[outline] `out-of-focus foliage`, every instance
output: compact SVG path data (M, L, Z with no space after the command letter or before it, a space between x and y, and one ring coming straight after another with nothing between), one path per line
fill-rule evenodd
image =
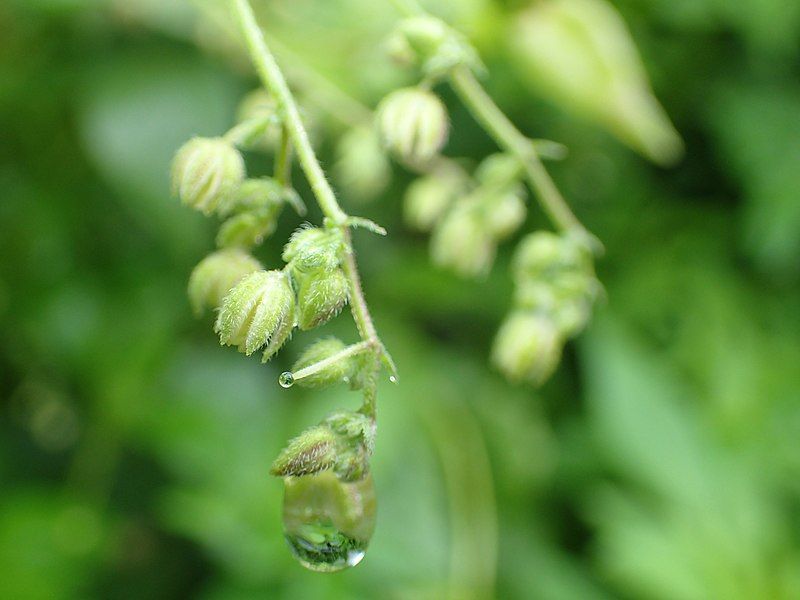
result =
M9 0L0 8L0 598L443 598L800 598L800 120L798 52L800 9L795 1L616 0L658 98L685 141L685 158L672 170L657 169L607 135L604 122L579 119L542 83L534 84L516 37L543 2L431 1L428 7L463 29L476 43L491 74L486 86L525 133L566 143L571 155L552 169L567 198L608 250L597 268L608 298L589 330L570 347L554 379L539 392L509 385L487 365L491 339L511 301L510 244L502 244L494 270L484 282L464 282L429 265L426 239L403 226L401 198L408 177L398 172L391 190L356 211L388 227L388 238L356 234L366 293L401 371L401 385L380 388L378 441L373 470L379 500L377 531L362 566L337 576L306 573L291 558L279 530L282 484L267 474L285 439L319 421L331 406L354 406L358 399L343 388L313 393L280 389L275 380L316 336L300 333L290 350L266 366L218 346L208 319L195 322L185 292L190 271L214 246L210 224L169 197L169 157L192 135L218 136L233 119L237 100L255 84L235 47L189 3L132 0ZM395 20L390 4L369 0L283 0L255 3L280 45L368 106L407 80L377 49ZM343 131L309 81L296 81L325 164L336 162L335 140ZM453 123L448 153L477 160L495 150L451 97L445 96ZM295 222L287 212L258 259L272 269ZM347 319L338 319L324 332L353 340ZM537 210L515 238L546 225ZM253 154L247 167L258 176L269 169Z

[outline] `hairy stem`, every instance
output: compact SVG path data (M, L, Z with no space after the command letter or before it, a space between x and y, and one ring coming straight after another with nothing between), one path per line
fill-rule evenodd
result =
M347 223L348 216L339 205L332 188L327 180L316 156L300 116L297 105L282 73L267 45L248 0L230 0L231 6L243 33L248 49L256 69L264 85L274 95L285 124L286 130L296 151L301 166L310 184L322 212L333 224L342 227L345 236L346 250L342 267L349 282L351 311L361 337L377 350L382 348L369 312L361 286L350 234Z

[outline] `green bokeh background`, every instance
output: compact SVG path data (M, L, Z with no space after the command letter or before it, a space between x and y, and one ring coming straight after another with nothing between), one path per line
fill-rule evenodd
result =
M508 384L487 365L491 339L510 302L509 242L486 281L464 281L429 265L426 237L409 231L402 222L401 192L412 177L398 168L391 189L370 203L357 203L341 188L344 207L387 226L389 237L355 236L366 295L401 371L401 386L382 385L379 400L379 434L373 469L379 500L378 529L362 566L332 577L306 572L291 559L279 529L282 482L267 475L268 466L286 440L336 407L357 407L359 397L342 389L311 393L277 387L277 376L317 334L299 334L276 360L265 366L218 345L208 320L193 320L184 294L190 269L213 248L214 224L169 197L168 170L172 153L191 135L218 135L231 125L237 101L256 84L238 50L189 3L152 0L2 0L0 12L0 598L204 598L537 598L800 599L800 8L789 0L617 0L660 99L687 144L684 159L669 170L653 166L585 117L564 110L530 80L508 40L528 1L440 0L427 4L470 34L490 67L486 87L524 132L566 143L571 154L550 169L578 215L607 247L597 269L608 293L589 329L567 349L556 376L539 391ZM370 107L411 75L390 65L378 48L396 18L389 4L373 0L279 0L256 2L268 31L321 74ZM495 148L450 94L444 92L454 127L447 153L479 160ZM341 125L306 102L323 163L330 166ZM288 213L258 256L272 266L297 219ZM344 315L325 329L354 340L352 322ZM534 207L525 230L548 226ZM262 156L248 156L252 172L268 169ZM307 84L297 90L302 101L316 92Z

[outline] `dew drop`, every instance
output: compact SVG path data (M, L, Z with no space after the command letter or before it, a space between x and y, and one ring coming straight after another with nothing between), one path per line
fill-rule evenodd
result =
M290 388L294 383L294 377L291 372L287 371L282 373L279 377L279 383L281 387L286 388Z
M373 480L369 474L360 480L352 482L341 481L331 470L317 474L286 478L283 512L283 524L285 538L294 557L307 569L318 572L336 572L357 565L363 558L375 527L376 504Z
M395 375L391 375L389 378L389 381L394 384L398 383L396 382L398 381L396 376Z

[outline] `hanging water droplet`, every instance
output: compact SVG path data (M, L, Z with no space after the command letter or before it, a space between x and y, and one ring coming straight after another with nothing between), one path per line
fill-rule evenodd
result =
M346 375L342 378L343 383L348 384L350 383L350 377Z
M375 527L376 504L373 480L370 474L357 481L343 482L331 471L325 471L317 474L286 478L283 517L284 534L292 553L304 567L316 572L335 572L357 565L363 558Z
M389 378L389 381L392 383L397 383L397 378L395 375L391 375Z
M281 387L286 388L290 388L294 383L294 377L291 372L287 371L280 374L279 379L279 383Z

